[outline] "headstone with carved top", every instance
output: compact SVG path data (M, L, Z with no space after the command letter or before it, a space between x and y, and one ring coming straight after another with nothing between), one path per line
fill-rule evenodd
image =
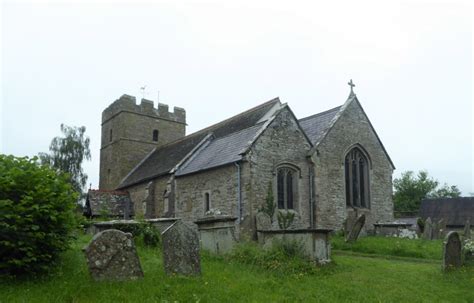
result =
M425 221L424 225L423 238L423 239L430 240L432 239L432 228L433 228L431 219L429 216Z
M471 237L471 226L470 221L471 220L467 219L465 224L464 231L464 238L466 239L470 239Z
M133 240L132 234L113 229L109 229L96 234L91 241L83 250L86 256L89 271L93 279L97 281L104 280L132 280L144 277L143 273Z
M189 275L201 275L199 239L197 231L180 220L179 220L162 232L163 252L163 261L166 274L170 275L174 274Z
M448 270L457 268L462 265L461 248L462 249L461 241L458 232L452 231L448 233L443 244L443 270Z

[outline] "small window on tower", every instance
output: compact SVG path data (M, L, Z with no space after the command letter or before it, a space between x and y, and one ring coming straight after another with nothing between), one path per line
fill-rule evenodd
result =
M158 140L159 133L158 130L154 130L153 133L153 141L157 142Z
M112 129L110 129L109 134L109 141L111 142L113 138L113 133Z

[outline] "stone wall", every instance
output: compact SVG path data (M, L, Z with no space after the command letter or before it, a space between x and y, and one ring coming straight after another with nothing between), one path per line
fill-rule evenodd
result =
M175 216L189 223L205 216L205 194L209 192L210 200L210 209L217 209L224 215L237 216L238 195L237 170L235 164L229 165L195 174L183 176L175 179L176 184L175 187Z
M284 108L275 118L254 144L248 155L249 167L249 176L250 182L247 189L249 192L249 201L248 205L245 209L245 218L250 218L244 227L249 231L253 231L252 237L256 238L255 227L255 216L259 208L263 206L266 200L269 184L271 184L273 189L274 202L277 206L277 190L276 173L278 168L282 165L290 165L297 170L297 183L296 198L294 202L294 210L297 214L294 223L290 228L310 228L310 222L309 171L310 167L307 158L307 154L311 146L306 139L302 131L299 127L292 113L288 108ZM273 219L274 224L274 228L278 228L276 216L277 210Z
M115 189L126 175L155 147L177 140L185 135L185 113L184 109L174 107L174 112L168 112L168 106L160 103L157 110L154 107L153 101L142 99L141 104L137 106L135 97L124 95L103 111L102 116L101 150L100 167L100 176L99 189ZM159 130L158 141L153 141L153 130Z
M166 188L169 177L168 175L163 177L158 178L126 188L130 195L131 200L134 205L135 216L144 216L148 218L158 218L164 216L164 197L163 195ZM144 205L145 199L150 195L150 191L154 193L150 198L152 199L152 204L154 202L153 213L149 214L144 213L145 209ZM150 182L152 187L153 187L153 191L148 190L147 188Z
M346 109L320 144L312 157L315 163L315 177L316 227L320 228L341 229L348 212L357 211L359 215L365 212L366 216L366 228L372 230L375 222L385 222L393 220L392 183L393 168L374 132L358 101L354 100L348 104ZM372 165L369 170L370 198L370 208L364 208L358 209L346 208L344 160L347 152L354 144L359 144L368 154Z

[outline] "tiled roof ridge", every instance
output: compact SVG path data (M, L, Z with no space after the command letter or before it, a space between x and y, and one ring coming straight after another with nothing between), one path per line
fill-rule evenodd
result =
M276 102L275 103L279 101L279 97L276 97L272 99L259 105L238 114L221 121L205 128L192 133L174 141L168 143L160 146L155 149L157 150L162 149L162 148L176 144L177 144L185 140L194 136L201 135L204 133L209 132L221 125L239 117L246 115L263 107L274 102Z
M326 114L330 112L335 111L340 109L342 105L339 105L339 106L326 110L325 111L314 114L300 119L297 121L303 121L309 119L314 118L318 116Z

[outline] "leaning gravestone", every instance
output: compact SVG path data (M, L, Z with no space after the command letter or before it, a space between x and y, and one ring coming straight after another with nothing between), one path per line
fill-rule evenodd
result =
M271 219L269 215L263 212L258 212L256 216L256 224L257 230L268 230L272 229L272 224Z
M86 256L90 274L94 280L132 280L144 277L143 273L132 237L132 234L113 229L109 229L96 234L91 241L83 250Z
M432 229L431 240L435 240L440 238L440 234L439 229L440 229L439 224L440 223L435 220L437 219L434 219L432 223Z
M443 249L443 270L447 270L459 267L462 265L461 254L461 249L462 247L459 235L456 231L450 231L446 237L446 239L443 244L444 244Z
M348 212L347 216L343 223L343 229L344 235L346 238L349 234L357 219L357 213L355 212Z
M431 240L432 238L432 228L433 228L431 219L429 216L425 221L424 227L423 238L427 240Z
M364 226L366 218L364 213L360 216L359 216L347 236L345 241L349 243L355 242L358 238L363 226Z
M197 232L186 224L180 220L179 220L170 226L162 233L163 249L163 261L166 274L199 275L201 274L199 245L199 240Z
M471 237L471 232L470 227L471 229L470 221L471 220L467 219L465 224L464 231L464 238L466 239L470 239Z
M444 238L446 234L446 223L445 219L440 219L438 222L437 226L438 232L438 238Z

